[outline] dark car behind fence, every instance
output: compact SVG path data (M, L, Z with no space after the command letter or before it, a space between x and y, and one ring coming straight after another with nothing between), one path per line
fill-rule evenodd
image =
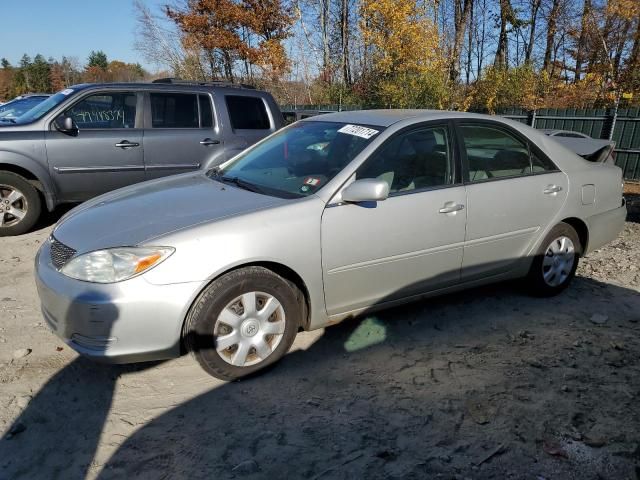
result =
M543 109L535 111L530 111L514 108L498 112L499 115L509 118L539 129L556 129L578 131L597 139L606 139L615 141L616 164L623 169L625 180L640 180L640 108L610 109ZM359 107L332 105L307 105L294 107L290 105L281 107L283 111L310 112L348 110L355 110Z

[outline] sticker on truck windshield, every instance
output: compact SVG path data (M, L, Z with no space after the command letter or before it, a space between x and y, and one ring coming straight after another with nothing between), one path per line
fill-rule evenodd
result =
M362 138L369 139L380 131L377 130L357 125L348 124L339 129L338 132L351 135L357 136Z
M66 90L62 90L60 93L66 96L67 95L71 94L75 90L71 89L64 89Z

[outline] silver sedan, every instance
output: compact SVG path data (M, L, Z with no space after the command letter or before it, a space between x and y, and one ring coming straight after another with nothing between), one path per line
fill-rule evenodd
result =
M523 125L495 117L452 112L389 110L336 113L314 117L288 126L215 169L148 182L112 192L75 208L62 219L36 257L36 276L44 317L55 333L81 354L100 360L119 363L171 358L189 350L208 373L223 379L235 379L269 365L287 353L299 329L314 330L360 314L433 295L523 276L534 294L555 295L567 287L573 277L580 257L614 239L622 229L626 213L619 167L587 162L541 133Z

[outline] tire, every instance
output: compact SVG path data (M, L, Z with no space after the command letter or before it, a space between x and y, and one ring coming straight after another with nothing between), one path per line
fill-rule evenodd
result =
M574 277L583 248L577 233L571 225L562 222L551 229L544 239L534 259L528 275L528 282L533 293L538 296L548 297L556 295L565 290Z
M40 196L36 188L23 177L15 173L4 171L0 171L0 237L19 235L25 233L31 229L39 218L42 206ZM19 215L13 215L19 213Z
M232 271L211 283L196 300L187 317L183 331L184 344L205 371L216 378L229 381L249 375L274 363L286 354L294 340L305 312L304 302L300 291L295 285L268 269L254 266ZM253 314L246 315L247 310Z

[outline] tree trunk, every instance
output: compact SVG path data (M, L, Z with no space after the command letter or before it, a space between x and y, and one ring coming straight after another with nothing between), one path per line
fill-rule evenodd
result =
M500 30L497 49L494 62L494 66L498 68L506 68L508 59L508 48L507 25L511 16L512 10L510 0L500 0Z
M554 50L555 37L557 30L557 22L560 4L560 0L553 0L552 8L549 15L548 22L545 53L543 63L543 70L548 71L550 67L552 54Z
M457 82L460 74L460 58L465 30L468 22L469 13L473 6L473 0L455 0L454 7L454 32L455 30L453 48L450 60L449 75L451 82Z
M484 54L486 35L486 22L487 0L482 0L482 10L483 14L482 19L482 26L480 38L477 41L476 49L477 51L477 79L479 79L481 75L484 61Z
M628 61L628 65L629 71L640 68L640 19L638 19L632 48Z
M579 81L581 77L583 63L584 61L585 43L587 42L589 26L589 17L591 10L591 0L585 0L581 23L581 30L577 48L576 51L576 59L575 68L574 81Z
M346 87L352 84L351 79L349 57L349 0L341 0L341 29L340 27L341 35L341 62L343 78L343 82Z
M322 65L323 69L323 75L328 82L329 80L328 76L330 60L329 39L329 0L320 0L320 27L322 42L322 47L323 61Z
M531 13L531 26L530 30L529 39L526 50L525 55L525 63L530 63L535 39L535 33L536 29L537 17L541 1L542 0L532 0Z
M466 72L466 84L468 85L470 82L470 77L472 65L473 41L473 36L475 27L474 22L474 5L472 5L470 9L469 20L468 36L467 40L468 46L467 45Z
M631 20L625 21L621 35L619 37L617 45L613 62L613 74L616 81L619 77L621 61L625 45L629 37L629 31L631 27Z

